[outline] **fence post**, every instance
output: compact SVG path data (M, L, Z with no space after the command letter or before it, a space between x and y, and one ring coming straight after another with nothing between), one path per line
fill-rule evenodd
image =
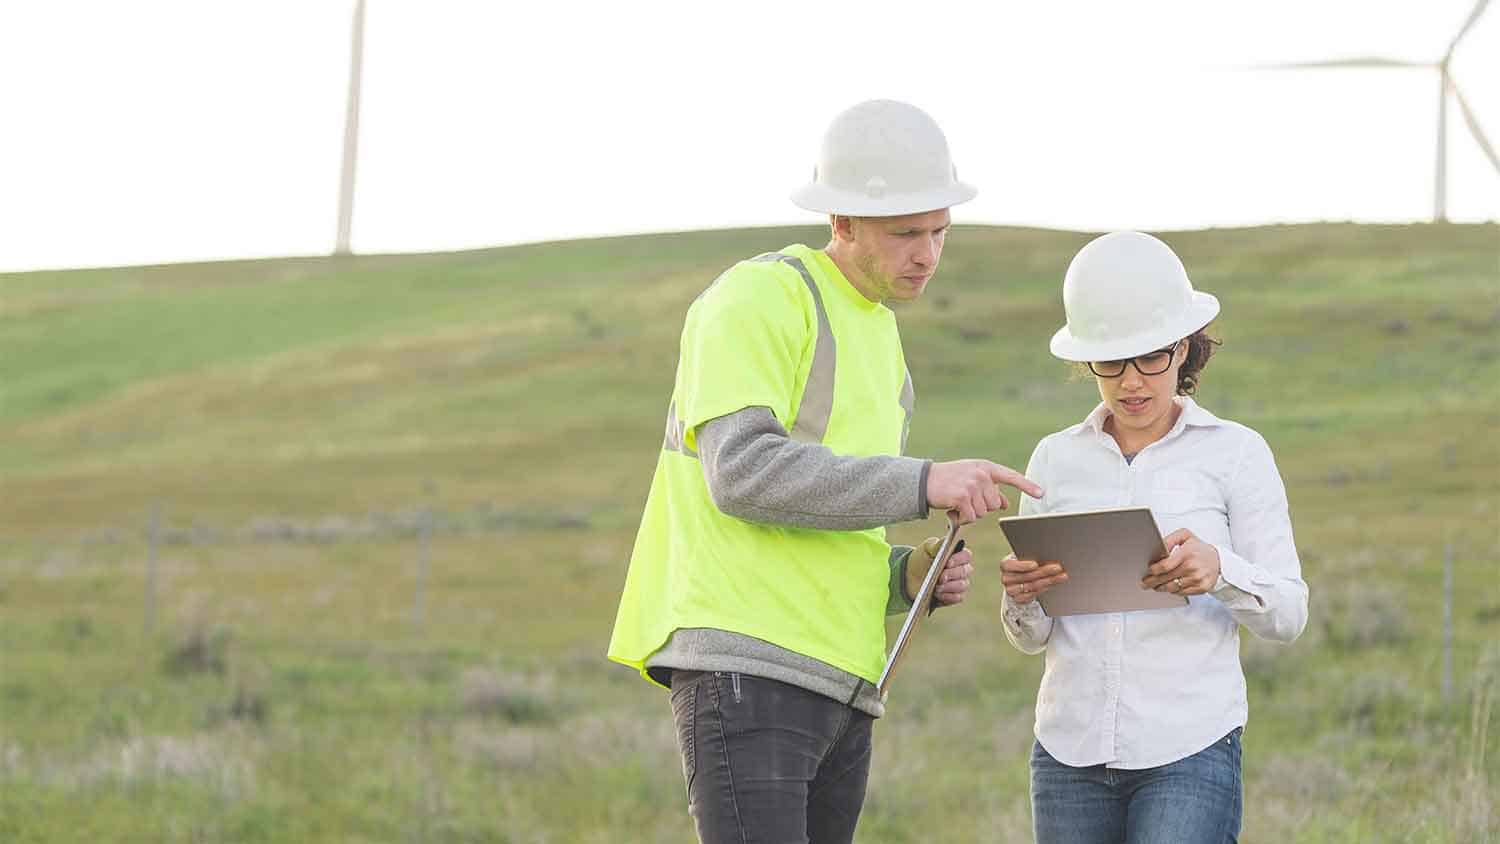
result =
M147 529L148 549L145 596L144 629L147 637L154 633L156 608L157 574L157 551L160 529L161 507L160 501L154 501L151 506Z
M1444 706L1450 704L1452 696L1453 606L1453 544L1450 539L1445 545L1444 554L1443 597L1443 631L1441 696Z
M418 565L413 614L414 624L419 633L425 626L425 586L429 565L430 541L433 528L434 510L430 502L423 510L420 518L419 533Z

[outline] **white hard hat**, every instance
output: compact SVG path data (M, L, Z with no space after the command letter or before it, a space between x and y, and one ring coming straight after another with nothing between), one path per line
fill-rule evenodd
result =
M945 136L935 121L925 112L907 103L890 100L871 100L855 105L836 116L825 133L812 181L790 195L793 202L804 209L831 214L868 217L899 216L948 208L976 197L977 189L958 181Z
M1148 234L1126 231L1102 235L1084 246L1071 261L1062 288L1067 323L1051 338L1050 351L1060 359L1079 362L1117 360L1139 356L1165 347L1205 327L1219 313L1219 301L1211 294L1195 291L1179 258L1164 242Z

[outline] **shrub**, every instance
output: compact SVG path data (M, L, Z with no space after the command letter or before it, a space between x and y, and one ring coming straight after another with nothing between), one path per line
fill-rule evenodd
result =
M208 628L198 624L192 628L177 642L171 647L164 660L164 668L169 674L180 675L203 673L224 674L228 665L227 654L231 635L228 629L221 627Z
M1350 583L1334 590L1327 596L1320 611L1313 616L1320 619L1326 637L1333 646L1345 651L1355 651L1403 643L1412 637L1407 612L1401 594L1392 588L1358 583Z
M461 679L461 697L463 708L468 713L484 717L500 717L517 724L552 720L554 716L554 703L551 699L549 683L540 678L526 678L485 668L466 669Z

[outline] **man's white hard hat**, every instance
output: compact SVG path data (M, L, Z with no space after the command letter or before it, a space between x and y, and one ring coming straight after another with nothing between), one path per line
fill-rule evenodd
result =
M976 197L977 189L958 181L945 136L935 121L918 107L894 100L871 100L853 106L836 116L826 130L812 180L790 196L797 206L821 213L867 217L900 216L948 208Z
M1051 339L1051 354L1064 360L1082 362L1127 359L1162 349L1208 325L1221 310L1216 296L1194 290L1181 260L1164 242L1150 235L1129 230L1102 235L1084 246L1070 263L1062 286L1066 323Z

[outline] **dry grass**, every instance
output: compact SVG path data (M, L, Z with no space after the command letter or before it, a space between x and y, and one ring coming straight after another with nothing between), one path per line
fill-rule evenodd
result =
M553 727L507 726L496 727L485 724L463 724L455 730L453 738L456 754L474 764L480 764L496 768L503 772L514 772L535 775L556 762L556 754L547 751L556 748L558 736Z
M1395 645L1408 641L1412 636L1412 623L1403 593L1399 588L1372 584L1362 579L1350 579L1320 595L1320 611L1315 618L1329 642L1343 651L1355 651Z
M534 674L527 676L480 667L471 667L462 674L460 696L463 710L471 715L502 718L516 724L547 722L557 720L557 702L550 675Z
M1358 778L1324 751L1304 753L1273 753L1263 760L1250 760L1255 774L1246 776L1244 790L1245 798L1244 841L1293 841L1300 830L1304 830L1324 807L1336 805L1354 793Z
M232 727L179 736L169 735L136 736L120 741L104 743L82 758L70 759L60 754L23 756L13 745L6 749L2 772L14 781L30 780L78 793L105 786L132 786L172 780L190 781L225 799L238 800L253 796L256 783L256 760L265 752L264 740L253 732Z
M1466 763L1458 788L1453 792L1449 812L1453 820L1456 839L1461 841L1490 842L1500 832L1500 798L1490 780L1487 763L1489 752L1490 725L1496 696L1500 691L1500 644L1491 643L1480 662L1471 694L1470 721L1466 747Z

